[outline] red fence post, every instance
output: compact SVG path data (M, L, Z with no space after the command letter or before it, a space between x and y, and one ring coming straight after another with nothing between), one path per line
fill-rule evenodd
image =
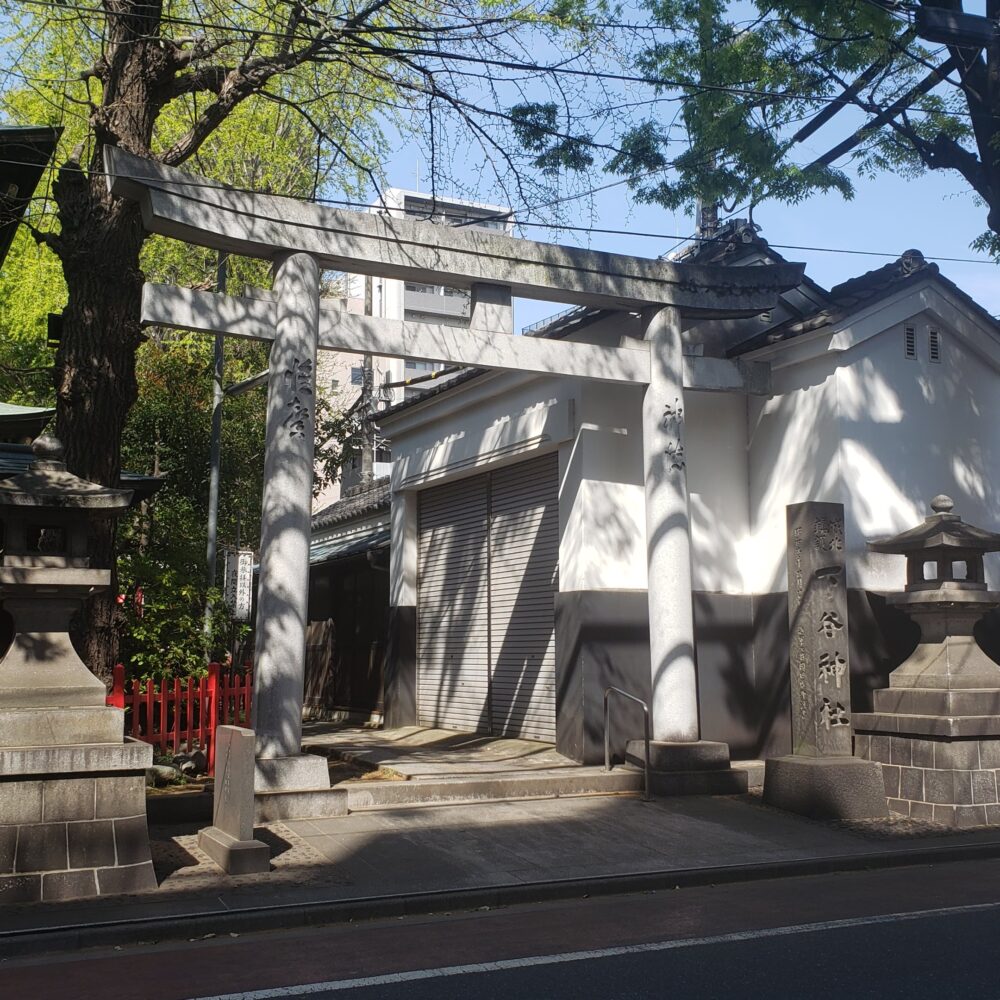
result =
M218 697L220 665L214 662L209 664L208 671L207 723L206 754L208 765L208 775L214 775L215 765L215 731L218 724L218 716L219 712Z
M106 702L107 706L125 709L124 677L125 671L123 663L119 663L114 665L113 672L112 687L106 698Z

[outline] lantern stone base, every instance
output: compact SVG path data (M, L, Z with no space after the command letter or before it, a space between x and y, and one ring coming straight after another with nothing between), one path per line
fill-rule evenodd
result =
M994 716L940 717L882 713L856 713L854 720L856 728L855 753L860 759L880 762L890 809L896 814L957 828L1000 824L1000 719ZM995 697L999 692L982 692Z
M851 757L814 757L790 755L785 757L768 759L765 764L763 799L766 804L791 812L817 819L855 819L886 818L889 814L879 764Z
M90 897L154 890L157 885L151 860L145 808L145 770L152 762L152 747L132 740L117 744L0 748L0 904Z

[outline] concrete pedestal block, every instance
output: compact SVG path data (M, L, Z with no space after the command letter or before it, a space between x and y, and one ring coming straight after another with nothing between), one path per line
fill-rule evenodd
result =
M213 826L199 830L198 845L226 874L235 875L268 872L270 868L270 850L267 844L256 840L239 840L217 827Z
M771 806L817 819L863 819L888 817L888 807L880 768L877 764L852 757L811 757L792 755L766 760L763 794L764 802Z
M131 741L118 745L22 747L0 750L0 903L66 899L148 891L157 888L151 859L145 809L145 767L152 763L152 746Z
M325 757L311 754L300 754L292 756L257 759L254 786L256 792L302 790L307 789L314 790L330 788L329 763Z
M728 744L719 742L699 740L690 742L670 741L651 741L649 745L650 771L650 794L665 796L684 795L726 795L745 794L748 789L748 776L745 770L731 768ZM629 740L626 747L626 763L637 768L643 768L645 745L643 740Z

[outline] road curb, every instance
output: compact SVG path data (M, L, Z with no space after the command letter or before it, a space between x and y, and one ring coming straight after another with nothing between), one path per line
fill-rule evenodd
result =
M890 852L690 869L674 869L622 874L342 899L312 900L236 908L203 909L150 916L125 916L112 920L54 926L32 926L0 931L0 960L91 947L134 945L169 940L196 939L203 936L294 928L372 919L425 915L442 912L722 884L1000 858L1000 841L978 844L925 847Z

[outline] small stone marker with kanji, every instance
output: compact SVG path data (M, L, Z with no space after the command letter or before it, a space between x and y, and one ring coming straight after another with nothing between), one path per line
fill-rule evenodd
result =
M270 851L268 845L253 838L254 817L255 739L253 730L234 726L218 726L216 732L216 767L213 808L213 826L199 831L198 846L225 872L232 875L265 872L270 870Z
M764 799L771 805L820 818L862 818L887 816L887 806L880 770L854 758L851 719L849 635L843 504L807 501L787 507L789 643L792 755L766 761Z

